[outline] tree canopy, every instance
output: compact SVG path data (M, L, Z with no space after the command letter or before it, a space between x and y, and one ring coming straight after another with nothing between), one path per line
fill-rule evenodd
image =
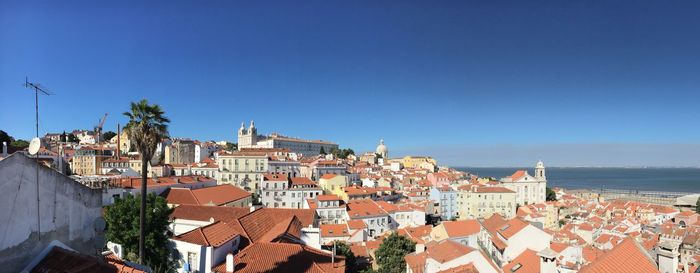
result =
M699 197L696 203L696 212L700 214L700 197Z
M342 149L334 148L329 152L335 156L333 157L344 159L348 157L350 155L354 155L354 151L351 149Z
M236 151L238 149L237 145L238 147L237 143L226 142L226 147L225 149L230 152Z
M152 268L156 272L173 272L176 265L173 253L168 246L170 235L168 231L169 217L171 210L167 205L166 201L163 197L157 196L152 193L147 195L147 208L146 243L144 263ZM126 260L138 263L139 234L139 218L140 198L136 198L129 194L126 198L118 198L113 205L106 207L105 212L105 218L107 225L106 237L109 241L123 245Z
M406 266L404 256L415 251L415 243L407 238L394 232L384 239L378 250L375 253L378 262L379 268L378 272L383 273L398 273L405 272Z
M356 267L356 257L350 248L350 247L346 242L340 241L335 241L336 250L335 251L335 255L345 256L345 264L346 272L355 272L354 270Z
M552 189L547 187L546 190L546 201L556 201L556 194Z
M144 99L140 101L131 103L130 112L125 112L122 114L130 119L125 128L130 140L135 144L137 150L145 161L150 161L154 155L157 145L165 138L169 137L167 125L171 121L164 116L164 112L161 110L160 106L156 104L151 105Z
M111 131L107 131L102 134L101 139L103 141L108 142L114 137L117 135L115 132Z

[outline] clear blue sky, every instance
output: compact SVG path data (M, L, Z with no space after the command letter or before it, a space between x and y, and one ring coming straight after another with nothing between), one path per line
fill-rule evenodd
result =
M0 109L0 128L19 138L34 136L33 95L21 86L26 75L50 88L57 95L41 98L41 133L93 127L105 112L110 113L105 130L115 130L130 102L143 98L162 105L172 121L170 129L172 136L232 141L241 121L254 119L263 134L277 131L294 136L331 140L361 152L373 149L383 137L393 154L428 153L451 165L530 165L540 158L550 165L596 165L601 157L611 161L601 165L671 165L700 166L700 1L274 1L114 1L110 4L87 1L0 1L0 91L4 100ZM610 145L625 150L611 153Z

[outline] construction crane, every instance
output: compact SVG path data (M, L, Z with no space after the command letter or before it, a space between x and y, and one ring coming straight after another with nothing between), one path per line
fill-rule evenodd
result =
M103 126L106 119L108 115L108 113L105 113L98 125L95 128L95 136L96 144L99 144L100 142L101 135Z

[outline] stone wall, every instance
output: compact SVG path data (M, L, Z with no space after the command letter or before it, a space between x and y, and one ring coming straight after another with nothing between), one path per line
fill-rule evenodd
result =
M38 173L39 177L39 198L37 202L37 163L32 159L18 152L0 161L0 221L0 263L7 272L17 272L23 268L45 247L53 240L57 240L76 250L86 254L98 253L94 243L95 232L94 227L94 220L101 215L101 192L87 187L50 168L40 165ZM37 231L39 221L41 225L41 234ZM37 204L39 204L39 213L37 213Z

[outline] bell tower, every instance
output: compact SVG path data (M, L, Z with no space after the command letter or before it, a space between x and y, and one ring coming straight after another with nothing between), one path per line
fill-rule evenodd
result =
M535 178L540 181L546 180L545 169L545 167L542 161L538 161L535 167Z

